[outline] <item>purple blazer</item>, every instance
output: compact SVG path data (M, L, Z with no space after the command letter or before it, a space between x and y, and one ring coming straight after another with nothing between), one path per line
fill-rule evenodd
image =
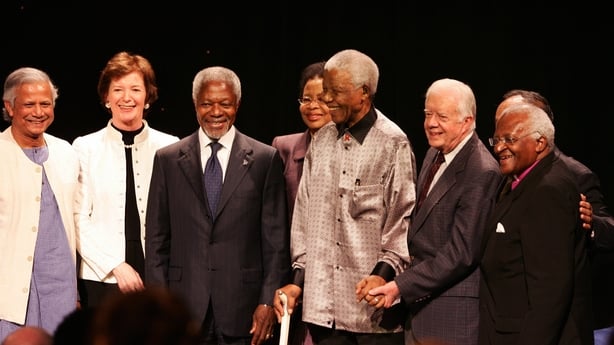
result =
M311 140L311 136L308 129L304 132L285 135L273 137L272 146L278 150L284 165L284 175L286 183L287 200L290 219L292 215L296 196L299 184L302 174L304 160L306 151Z

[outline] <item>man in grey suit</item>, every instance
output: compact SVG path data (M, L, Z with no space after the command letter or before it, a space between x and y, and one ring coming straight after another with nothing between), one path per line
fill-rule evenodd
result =
M289 238L285 185L282 162L277 150L241 133L233 126L241 98L241 84L236 74L227 68L215 66L203 69L194 78L192 96L200 128L191 135L157 152L154 161L146 220L146 264L145 281L148 286L163 285L177 292L186 299L196 317L202 322L201 344L258 345L271 338L276 319L272 306L274 290L286 282L290 271ZM215 143L221 144L217 157L221 166L223 181L217 207L207 195L208 183L203 176L205 167Z
M418 177L417 194L427 193L424 202L418 201L418 205L412 214L408 239L409 250L412 260L410 268L385 285L369 291L371 295L385 294L384 307L388 308L400 297L410 310L406 326L405 344L414 344L434 341L457 345L476 345L478 340L478 316L479 264L481 256L481 243L486 221L496 200L496 191L502 180L497 162L475 132L476 114L476 101L471 88L462 82L452 79L439 79L430 86L426 93L424 128L430 147L426 154ZM434 174L433 182L425 187L425 181L436 156L443 154L445 161Z

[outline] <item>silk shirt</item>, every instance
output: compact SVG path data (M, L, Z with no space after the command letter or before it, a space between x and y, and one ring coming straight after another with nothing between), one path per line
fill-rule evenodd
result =
M395 124L380 112L372 109L370 119L366 116L354 126L371 126L362 131L367 134L358 140L348 132L340 136L334 123L330 123L321 128L313 139L306 154L302 177L299 187L291 229L291 251L294 269L303 269L305 276L303 290L303 320L321 326L354 332L371 333L391 332L379 326L380 313L376 313L376 309L364 302L356 303L355 285L363 278L369 275L378 263L383 262L391 266L398 275L409 265L407 238L409 216L415 204L415 160L411 145L405 133Z

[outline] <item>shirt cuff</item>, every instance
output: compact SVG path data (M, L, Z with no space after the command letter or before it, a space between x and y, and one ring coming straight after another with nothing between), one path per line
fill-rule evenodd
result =
M387 263L383 262L378 262L373 269L371 273L371 275L376 275L380 276L385 279L386 282L392 281L396 275L396 273L393 267Z

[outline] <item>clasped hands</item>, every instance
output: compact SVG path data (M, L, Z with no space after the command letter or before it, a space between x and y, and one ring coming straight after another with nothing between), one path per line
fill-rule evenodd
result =
M390 308L399 295L399 290L397 284L393 281L387 283L381 276L371 275L365 278L364 278L356 284L356 292L357 302L365 301L370 305L378 308Z
M356 285L356 294L357 302L365 301L370 305L379 308L389 308L399 295L398 287L394 281L386 283L385 279L380 276L374 275L370 275L360 280ZM287 298L287 304L288 312L291 316L293 311L297 304L302 292L302 288L294 284L288 284L276 291L274 298L273 306L279 323L284 313L284 309L280 298L280 294L285 294Z

